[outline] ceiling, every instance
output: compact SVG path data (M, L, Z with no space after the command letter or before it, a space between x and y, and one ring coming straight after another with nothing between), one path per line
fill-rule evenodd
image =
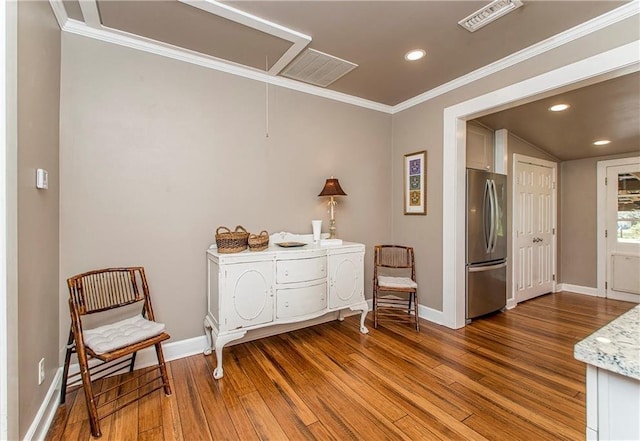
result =
M640 73L636 72L515 107L476 119L480 123L494 130L505 129L561 160L569 160L631 152L640 152ZM572 106L565 111L557 112L549 111L549 107L562 103ZM612 143L602 146L592 145L595 140L608 139Z
M69 23L76 29L83 27L91 31L78 32L113 41L124 38L136 40L140 45L153 45L184 54L192 60L206 60L297 84L303 84L282 77L284 69L301 59L307 48L353 63L358 66L323 89L388 109L398 108L411 99L435 89L534 45L552 41L560 34L602 15L630 5L627 1L524 1L522 6L471 34L457 23L490 1L281 1L145 0L50 0L62 27ZM550 98L482 118L481 122L489 127L506 128L562 159L570 159L600 151L587 146L591 138L602 136L615 137L617 149L639 148L640 119L638 112L638 74L632 77L612 81L611 85L592 86L582 91L569 92L576 105L562 115L549 115L543 111ZM427 56L415 62L406 61L403 56L409 49L424 48ZM568 141L574 131L578 136Z

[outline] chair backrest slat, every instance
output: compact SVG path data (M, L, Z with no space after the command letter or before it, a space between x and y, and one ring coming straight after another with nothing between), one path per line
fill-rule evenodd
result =
M129 268L114 268L92 271L71 277L67 281L70 293L70 300L74 305L80 315L95 313L149 299L149 294L143 267L131 267Z
M381 245L375 247L375 265L388 268L411 268L414 262L413 253L413 249L409 247L386 245Z

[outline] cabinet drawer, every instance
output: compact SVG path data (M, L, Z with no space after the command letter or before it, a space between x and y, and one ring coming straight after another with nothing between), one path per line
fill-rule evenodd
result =
M327 287L325 282L321 284L299 288L283 289L277 290L276 311L277 318L288 318L310 314L324 310L327 306Z
M309 281L324 278L326 277L326 256L305 259L289 260L278 260L276 263L276 282L281 284L286 283Z

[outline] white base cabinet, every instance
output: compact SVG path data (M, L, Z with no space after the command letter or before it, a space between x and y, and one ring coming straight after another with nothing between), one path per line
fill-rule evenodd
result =
M244 336L249 331L269 326L306 321L331 312L339 311L338 319L342 320L344 310L361 311L360 331L365 334L369 332L364 323L369 308L364 296L364 245L345 242L341 245L321 246L312 243L310 235L293 235L289 233L280 233L271 236L269 249L258 252L245 251L240 253L222 254L213 246L207 250L207 314L204 320L204 325L208 343L205 354L216 353L217 366L213 373L216 380L223 376L222 352L225 345ZM273 242L298 241L308 243L303 248L281 248Z
M587 425L586 434L587 440L640 440L640 381L635 379L587 364L586 398L587 408Z

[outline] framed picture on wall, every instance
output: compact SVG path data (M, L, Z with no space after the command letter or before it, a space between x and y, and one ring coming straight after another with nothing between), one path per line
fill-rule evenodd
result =
M404 215L426 215L426 190L426 176L427 156L426 151L422 151L404 155Z

